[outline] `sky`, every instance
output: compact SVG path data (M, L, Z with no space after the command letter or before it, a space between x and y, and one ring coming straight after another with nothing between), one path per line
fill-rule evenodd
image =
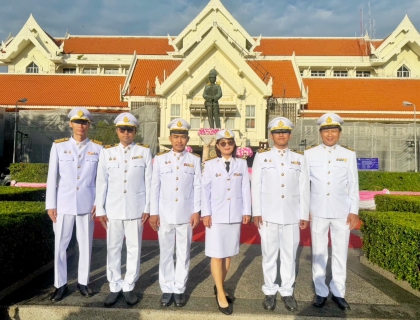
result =
M74 35L122 35L155 36L178 35L204 8L210 0L75 0L71 1L53 0L0 0L0 40L6 40L10 32L15 35L19 32L31 13L43 29L54 37L64 37L66 31ZM361 25L379 39L386 37L393 31L407 14L416 28L420 31L420 0L293 0L221 0L224 6L251 36L305 37L352 37L361 35ZM369 2L373 24L369 24ZM363 9L363 23L361 23L361 9Z

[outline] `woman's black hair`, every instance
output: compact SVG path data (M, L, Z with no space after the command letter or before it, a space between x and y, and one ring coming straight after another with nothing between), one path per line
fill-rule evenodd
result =
M236 158L237 145L236 144L235 140L232 138L221 138L223 139L218 139L216 142L216 144L219 144L221 140L231 140L235 142L235 145L232 153L232 157L235 158ZM221 158L221 154L220 150L216 147L215 146L215 150L218 157Z

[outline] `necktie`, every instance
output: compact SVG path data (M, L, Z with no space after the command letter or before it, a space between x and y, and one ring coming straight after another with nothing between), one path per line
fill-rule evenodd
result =
M230 161L229 163L229 161L225 161L226 167L227 172L229 172Z

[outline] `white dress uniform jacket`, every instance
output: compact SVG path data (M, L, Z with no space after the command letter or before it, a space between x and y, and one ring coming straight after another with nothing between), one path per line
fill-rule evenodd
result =
M227 172L225 162L223 158L217 158L206 161L202 181L201 216L207 216L212 215L212 223L238 223L242 222L243 215L251 215L251 206L249 177L247 163L244 159L231 158L229 172Z
M254 160L251 177L252 183L252 202L253 216L262 216L264 221L279 224L295 224L300 222L300 220L309 220L309 182L305 181L306 175L301 174L304 163L304 156L289 149L280 150L274 147L272 149L259 151L256 155Z
M357 162L355 152L341 146L337 145L329 147L323 144L305 151L305 166L307 166L306 172L310 172L310 181L311 185L310 198L310 213L314 216L322 218L347 218L349 213L358 214L359 206L359 192Z
M46 209L53 209L57 208L57 213L62 214L73 215L90 213L94 205L95 199L95 190L96 174L99 156L102 146L87 139L80 143L72 138L63 138L55 141L52 146L50 155L46 196Z
M151 157L150 149L134 143L124 149L120 143L112 147L103 149L100 158L97 175L96 212L97 217L107 215L108 219L125 220L136 219L140 219L144 213L150 213L150 184L152 172Z
M200 211L201 207L200 203L201 177L201 161L199 156L185 151L181 153L176 153L172 150L159 155L154 158L152 184L153 195L151 195L150 206L150 215L159 215L161 222L168 224L181 224L190 223L190 219L192 214Z

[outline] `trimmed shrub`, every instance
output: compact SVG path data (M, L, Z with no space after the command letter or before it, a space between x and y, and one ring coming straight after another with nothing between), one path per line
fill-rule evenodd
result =
M47 182L48 170L48 164L40 163L15 163L10 165L10 169L11 179L20 182L45 183Z
M54 234L51 220L45 211L45 202L3 201L0 204L0 290L29 274L54 259ZM68 248L73 248L75 244L74 236Z
M381 191L379 190L387 189L391 191L420 191L420 173L410 172L379 172L363 171L359 171L359 189L362 190Z
M420 196L394 195L375 195L376 210L382 212L394 211L401 212L407 212L420 213Z
M420 290L420 215L415 213L401 212L376 212L362 211L358 214L363 222L361 229L363 236L363 249L369 261L393 273L398 280L406 280L415 289Z
M0 186L0 201L45 201L46 188L24 188L5 186Z

